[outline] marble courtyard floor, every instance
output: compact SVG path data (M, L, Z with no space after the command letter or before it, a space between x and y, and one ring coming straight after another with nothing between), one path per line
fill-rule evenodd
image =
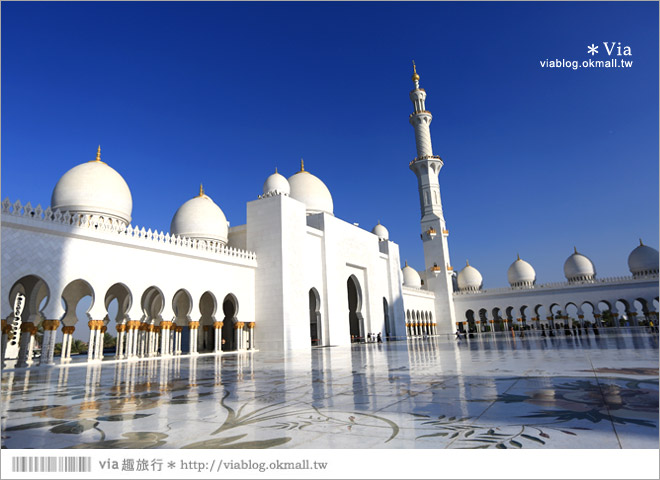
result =
M486 334L476 339L458 341L439 337L386 343L324 348L285 356L261 352L104 363L6 370L2 374L1 426L3 448L518 448L614 448L619 449L658 448L658 335L642 330L573 337L543 338L529 335L525 338Z

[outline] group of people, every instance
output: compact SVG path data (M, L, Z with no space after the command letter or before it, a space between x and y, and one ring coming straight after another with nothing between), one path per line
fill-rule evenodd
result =
M382 336L380 332L378 334L374 333L368 333L366 337L366 338L363 339L363 337L351 335L351 343L361 343L363 340L367 343L372 343L376 342L379 343L383 343Z
M374 342L381 343L383 342L381 333L379 332L378 334L372 333L368 333L367 336L367 342Z

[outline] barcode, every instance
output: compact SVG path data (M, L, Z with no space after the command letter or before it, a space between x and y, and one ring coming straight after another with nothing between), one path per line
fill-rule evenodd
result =
M54 457L38 456L38 457L21 456L12 458L12 472L91 472L91 457L85 457L81 456L75 457Z

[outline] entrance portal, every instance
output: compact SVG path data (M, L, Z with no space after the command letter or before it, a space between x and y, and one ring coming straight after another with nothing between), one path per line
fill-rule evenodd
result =
M320 302L319 294L315 288L309 289L309 304L311 345L316 346L321 344L321 325Z
M392 334L390 324L388 303L385 297L383 297L384 320L385 328L385 335L386 339L389 339Z
M231 351L236 350L236 338L234 326L237 309L237 302L234 296L230 294L226 296L223 302L223 311L224 315L222 331L222 351Z
M361 313L362 299L362 295L358 280L354 275L351 275L347 281L350 333L352 342L359 342L364 340L364 334L363 317Z

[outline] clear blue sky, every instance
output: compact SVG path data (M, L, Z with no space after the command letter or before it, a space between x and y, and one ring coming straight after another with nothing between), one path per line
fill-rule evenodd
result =
M286 177L296 172L302 156L307 169L322 179L333 194L336 216L369 229L380 219L412 267L424 268L416 180L407 163L415 156L413 128L409 125L411 60L415 59L434 119L431 127L434 150L446 162L439 179L454 266L461 269L466 258L483 273L485 287L506 286L506 271L518 252L537 269L537 282L563 281L562 265L575 246L594 261L599 277L628 274L627 257L642 236L646 244L658 248L658 6L656 2L595 3L258 3L2 2L2 196L47 206L56 180L72 166L93 159L100 143L104 161L120 172L130 186L134 198L133 224L167 231L176 208L197 193L200 180L233 225L245 223L246 202L260 195L264 179L277 167ZM539 62L547 59L588 60L587 45L600 45L596 59L607 60L604 41L630 46L634 65L628 69L542 69Z

